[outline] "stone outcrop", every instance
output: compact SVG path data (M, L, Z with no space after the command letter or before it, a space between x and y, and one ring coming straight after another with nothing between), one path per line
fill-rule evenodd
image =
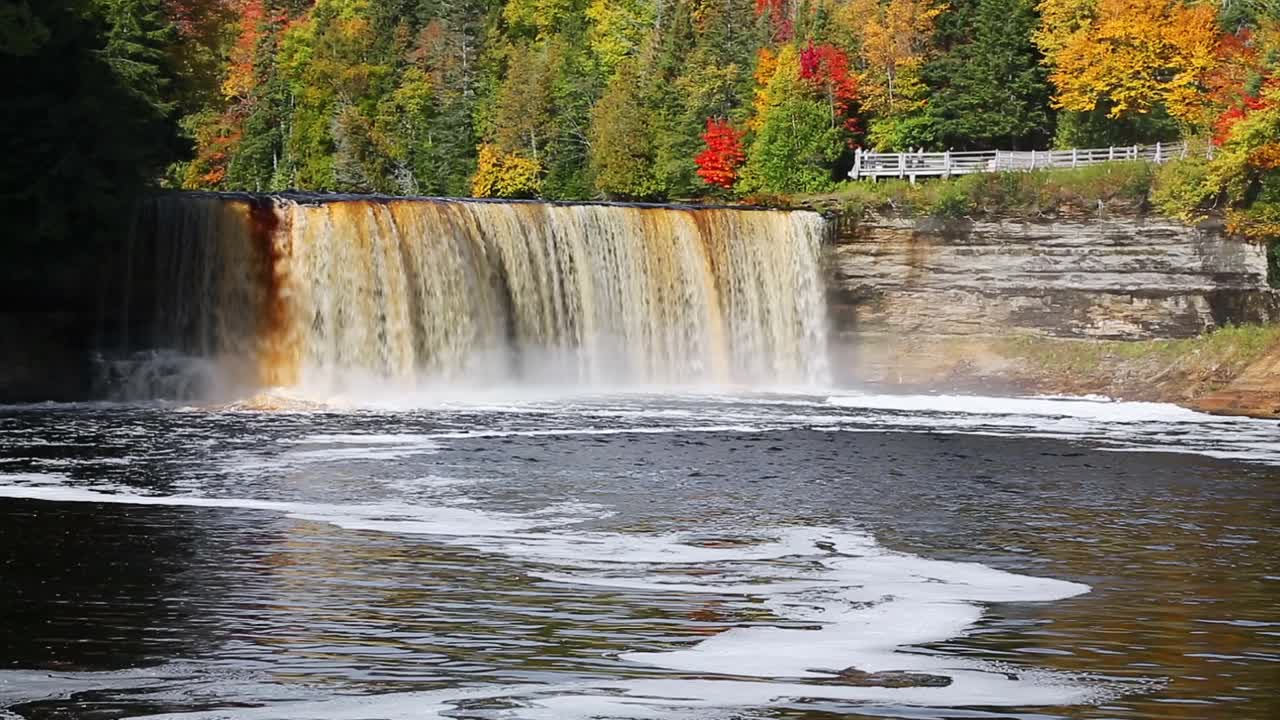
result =
M1267 417L1280 417L1280 346L1257 360L1238 361L1235 356L1170 359L1170 354L1118 351L1116 341L1188 339L1225 325L1280 322L1280 293L1268 285L1265 247L1229 237L1214 223L1191 228L1174 221L1136 214L1125 217L1071 218L1030 221L1009 219L956 223L889 218L838 222L828 257L835 364L838 381L913 391L938 390L1008 393L1101 393L1123 398L1180 402L1209 412Z
M1280 317L1280 295L1267 286L1267 256L1264 247L1230 238L1213 225L1192 228L1154 216L1036 221L998 220L949 224L888 218L839 223L831 256L834 319L839 332L938 335L1021 333L1064 338L1141 339L1192 337L1224 324L1266 322Z
M1190 404L1194 408L1215 414L1236 415L1265 418L1280 418L1280 346L1275 346L1263 357L1250 366L1238 377L1225 388L1196 399Z

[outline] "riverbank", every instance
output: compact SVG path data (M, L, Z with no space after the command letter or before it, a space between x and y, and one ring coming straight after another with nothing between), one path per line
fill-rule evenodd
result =
M846 349L840 365L853 369L852 381L865 388L893 392L967 392L988 394L1099 395L1121 400L1167 402L1218 414L1280 419L1280 324L1222 328L1194 338L1173 340L1117 341L1069 339L1022 335L906 337L863 335L855 346Z

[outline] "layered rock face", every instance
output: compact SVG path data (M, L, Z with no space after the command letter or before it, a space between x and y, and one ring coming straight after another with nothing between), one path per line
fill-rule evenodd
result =
M992 393L1105 394L1116 398L1179 402L1213 413L1280 417L1280 345L1265 352L1260 360L1241 363L1231 351L1219 356L1170 358L1177 353L1151 353L1157 342L1129 353L1108 342L1192 338L1224 325L1280 322L1280 292L1268 286L1266 248L1226 236L1218 226L1188 228L1174 221L1136 215L1119 218L1060 219L1033 222L1000 220L948 225L887 218L839 223L829 253L834 376L838 381L914 392L933 390Z
M1062 338L1143 339L1191 337L1225 324L1265 322L1280 318L1280 295L1268 287L1265 247L1229 238L1216 227L1187 228L1177 222L1153 217L1031 222L1004 220L947 225L896 219L839 223L831 255L833 316L840 333L942 335L1028 334Z

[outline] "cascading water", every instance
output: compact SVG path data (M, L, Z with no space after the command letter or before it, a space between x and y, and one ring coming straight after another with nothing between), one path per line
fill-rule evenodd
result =
M341 392L372 382L409 387L434 383L538 382L577 385L730 384L810 384L825 381L827 324L819 256L826 221L812 212L400 199L174 195L149 200L127 253L123 292L114 292L123 348L150 351L149 361L115 373L126 395L193 394L191 388L217 385L223 395L282 385L322 394ZM170 367L175 356L196 358L201 382L160 383L154 367Z

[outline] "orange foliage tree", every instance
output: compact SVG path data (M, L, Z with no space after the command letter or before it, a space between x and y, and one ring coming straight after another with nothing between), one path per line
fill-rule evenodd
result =
M1192 4L1179 0L1044 0L1040 6L1044 22L1035 39L1054 68L1050 77L1057 89L1055 104L1064 109L1086 113L1105 106L1109 117L1116 119L1148 113L1162 105L1173 118L1193 127L1206 122L1205 81L1217 63L1218 32L1214 7L1206 3Z

